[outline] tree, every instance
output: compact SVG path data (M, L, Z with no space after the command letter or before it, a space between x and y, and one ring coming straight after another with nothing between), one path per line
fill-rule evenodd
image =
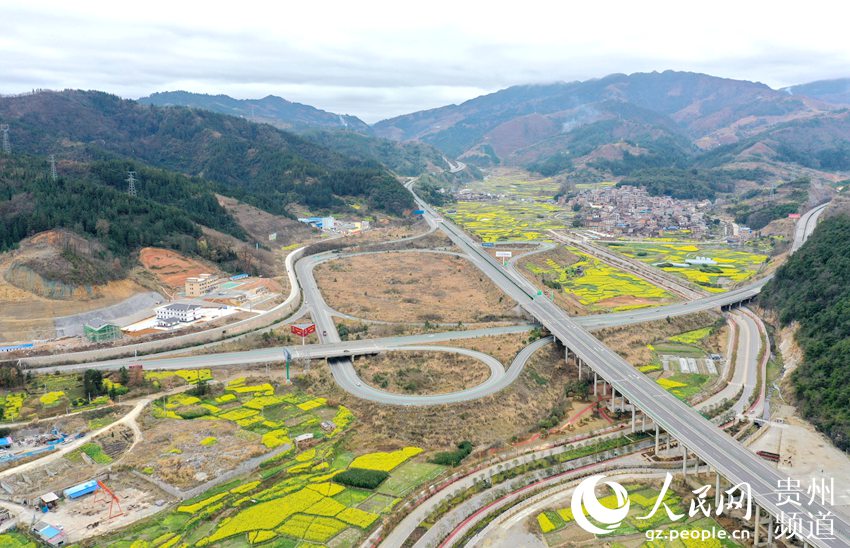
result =
M122 385L126 386L129 384L130 378L129 372L125 366L122 366L119 370L119 381Z
M100 239L104 239L108 236L111 226L108 220L101 218L96 221L95 229L97 234Z
M83 379L84 392L88 397L103 395L103 376L101 371L92 369L88 369L84 372Z

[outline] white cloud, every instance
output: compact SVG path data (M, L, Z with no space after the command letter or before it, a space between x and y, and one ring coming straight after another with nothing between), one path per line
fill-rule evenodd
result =
M600 77L610 73L672 69L700 71L723 76L761 81L775 87L822 78L846 76L850 61L842 17L832 16L836 4L817 0L803 6L723 1L697 4L678 1L585 3L561 2L483 3L436 0L428 3L384 2L353 2L271 3L246 0L237 3L154 1L144 3L31 1L26 4L0 0L0 93L15 93L36 87L101 89L129 97L178 88L246 97L274 94L334 111L359 115L368 121L466 99L513 84Z

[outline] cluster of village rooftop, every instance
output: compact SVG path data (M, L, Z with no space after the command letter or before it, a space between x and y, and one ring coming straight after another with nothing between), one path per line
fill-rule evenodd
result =
M732 243L746 241L753 237L753 230L730 220L719 218L716 224L708 214L712 204L710 200L689 200L650 195L644 188L627 186L603 186L581 190L577 193L562 197L557 203L574 211L583 228L599 231L608 236L620 235L642 237L656 237L685 232L691 238L721 237ZM465 188L454 193L455 200L467 202L496 202L507 199L525 202L536 202L533 198L521 197L483 192L478 192Z
M581 219L584 227L613 234L648 237L657 237L676 232L685 233L694 238L706 238L712 236L722 236L732 240L742 241L750 238L753 233L750 229L728 220L718 219L715 224L707 213L712 205L709 200L686 200L663 196L651 196L645 189L631 186L586 189L571 197L562 199L563 205L573 209Z

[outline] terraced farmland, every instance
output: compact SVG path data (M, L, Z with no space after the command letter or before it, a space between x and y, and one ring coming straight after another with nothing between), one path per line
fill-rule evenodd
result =
M670 302L675 298L670 293L638 277L600 261L571 247L561 248L561 253L531 259L524 263L525 268L548 287L570 293L591 312L614 310L618 311L649 307Z
M227 383L224 395L199 397L183 394L171 395L152 409L157 420L230 421L240 426L246 440L260 439L270 449L286 444L290 447L262 462L257 472L215 487L181 504L172 512L154 518L104 540L103 546L239 546L264 543L276 546L310 546L314 545L353 546L412 489L442 473L445 468L416 459L423 449L416 447L357 455L344 450L341 438L355 417L343 406L330 407L327 401L298 391L278 390L266 383L250 383L242 378ZM378 485L367 488L351 482L363 474L382 474ZM314 436L297 448L291 439L306 432ZM335 423L335 429L322 428L321 420ZM336 477L345 471L349 478Z
M470 182L466 187L475 192L484 192L503 195L511 199L551 200L560 189L560 183L552 178L537 178L525 171L512 169L497 169L482 180Z
M553 204L552 200L560 188L560 183L552 178L536 178L521 170L511 169L497 169L483 180L471 182L465 187L475 193L487 193L499 196L491 201L460 201L443 208L443 214L459 225L485 242L517 241L549 241L548 230L565 228L565 220L571 217L573 213Z
M684 278L712 292L722 292L734 285L752 278L762 269L768 260L769 256L743 250L733 249L717 246L706 246L686 242L653 244L641 243L608 243L609 248L624 255L653 265ZM686 261L698 257L708 257L717 264L701 265L689 265Z

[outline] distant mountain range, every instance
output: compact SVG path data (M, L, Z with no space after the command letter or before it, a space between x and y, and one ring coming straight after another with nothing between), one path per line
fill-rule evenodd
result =
M840 105L846 105L850 106L850 78L842 78L844 79L825 80L782 88L782 91L794 95L802 95L828 102Z
M308 139L357 158L376 160L404 176L446 167L442 154L478 167L501 165L521 166L546 175L566 174L581 179L618 179L641 169L684 168L761 168L761 178L793 176L801 166L809 176L835 180L833 173L850 170L850 137L847 110L850 106L850 79L821 81L775 90L763 84L686 72L667 71L650 73L616 74L589 81L515 86L459 104L398 116L369 126L357 118L330 113L273 96L252 100L179 92L156 93L139 101L162 105L179 105L231 114L297 131Z
M253 100L178 92L157 93L138 102L95 91L44 92L0 98L0 121L9 125L15 158L0 161L0 248L9 248L35 231L61 228L95 238L118 255L141 245L187 246L187 238L198 239L199 226L242 239L246 232L216 201L215 194L228 196L276 214L289 215L295 210L344 211L348 204L394 215L412 208L412 199L395 177L446 171L447 158L459 158L471 166L518 165L565 182L612 180L646 187L650 192L681 197L711 198L734 193L750 202L735 205L735 217L760 224L803 205L806 184L776 185L806 177L817 183L841 184L850 178L850 79L818 82L776 90L763 84L692 73L668 71L661 73L616 74L590 81L517 86L464 102L384 120L371 127L355 117L338 115L275 97ZM127 200L123 173L135 168L141 176L140 201ZM46 156L56 154L65 186L45 180ZM122 212L135 207L137 223L123 220ZM104 212L100 231L95 225L97 211ZM145 224L156 224L156 230L145 234ZM71 187L76 199L63 199ZM443 179L473 176L463 172ZM85 203L97 204L90 215ZM825 185L811 185L823 192Z
M777 91L763 84L685 72L615 74L590 81L518 86L456 104L396 117L376 123L372 128L377 136L404 141L414 140L432 144L449 155L479 166L503 164L524 166L548 175L564 173L588 177L617 178L643 168L757 165L776 173L787 171L787 164L798 164L813 170L835 171L850 170L850 125L846 101L846 81L818 82Z
M157 93L138 99L139 103L158 106L181 106L201 109L244 118L257 122L268 123L282 129L297 131L308 129L342 129L371 135L371 126L354 116L331 113L311 106L289 101L280 97L270 95L260 99L235 99L226 95L211 95L194 93L183 91L169 91Z

